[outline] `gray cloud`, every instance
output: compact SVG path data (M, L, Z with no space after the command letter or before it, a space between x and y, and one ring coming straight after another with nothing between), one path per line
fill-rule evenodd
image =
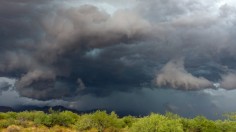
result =
M120 1L95 0L83 1L68 0L50 1L44 0L40 2L35 0L31 1L28 0L20 1L13 0L11 1L4 0L0 2L1 25L0 30L0 39L1 43L0 50L0 75L18 79L16 89L21 96L42 100L46 100L62 98L68 100L75 98L73 97L89 94L102 97L110 95L114 92L121 91L129 92L138 90L145 86L153 87L151 83L154 77L160 86L167 85L171 87L196 90L212 86L212 82L217 82L221 80L221 75L236 68L235 53L236 48L234 43L236 32L233 30L235 26L235 7L227 3L199 1L195 0L191 1L187 0L175 1L176 0ZM177 56L181 56L185 57L185 65L180 62L168 62ZM156 73L160 73L156 79Z
M236 74L234 73L229 73L225 75L222 75L222 79L220 83L220 87L230 90L230 89L233 90L231 89L236 89L236 81L235 83L236 78Z
M74 96L78 94L78 92L79 92L85 88L85 86L80 78L77 82L78 84L78 86L74 86L63 80L56 80L56 75L52 71L44 70L34 70L36 71L31 71L21 77L16 83L16 89L18 93L22 96L26 97L31 98L42 100L56 99L70 96Z
M193 90L205 88L209 88L213 86L211 82L206 79L202 77L196 77L186 71L184 67L184 62L181 58L181 60L173 60L169 62L162 68L160 72L157 76L156 80L156 84L161 87L162 86L172 87L172 88L189 90Z
M13 88L15 81L14 79L4 78L6 77L0 77L0 95L2 95L2 93L13 89Z
M45 42L42 45L39 55L42 52L46 53L43 59L45 60L50 58L54 61L60 57L64 57L62 56L69 53L79 54L78 55L90 49L97 48L102 48L108 46L113 46L114 44L127 43L127 42L140 39L146 35L147 35L150 29L150 24L135 13L131 11L125 10L121 10L116 12L111 16L104 11L100 11L97 7L89 5L83 5L78 8L74 8L62 10L59 11L55 14L53 16L49 15L50 19L46 18L44 22L44 28L49 39L46 38Z
M39 81L40 80L53 80L55 79L55 75L50 71L34 71L30 72L25 75L20 79L18 84L20 88L21 87L24 87L29 86L35 82Z
M80 110L85 110L101 108L119 111L128 111L142 115L151 112L159 112L163 113L167 110L186 116L201 114L214 118L216 113L230 112L235 110L234 102L235 98L235 75L236 63L235 28L236 22L235 15L235 1L193 0L131 0L127 1L103 0L89 0L85 1L71 0L20 0L0 0L0 76L16 79L12 81L6 80L0 82L0 105L16 106L20 104L27 105L61 105ZM221 86L213 89L204 89L213 87L219 82ZM177 57L184 57L184 60L173 60ZM154 78L156 85L151 84Z
M61 2L49 2L43 1L41 4L36 1L11 1L13 2L3 1L1 5L6 5L0 11L3 15L4 22L2 23L6 28L0 30L1 33L5 34L1 41L2 41L3 45L0 50L4 51L0 55L2 58L0 65L0 71L2 75L20 78L17 83L16 88L20 95L22 96L46 100L44 99L66 97L78 94L77 88L84 89L83 77L82 79L79 74L85 67L78 64L79 63L90 63L90 59L84 59L83 55L95 48L101 48L110 47L119 44L124 43L128 44L142 39L148 35L151 26L150 23L141 17L135 12L126 9L120 10L111 15L93 5L80 5L77 7L64 7L59 4ZM9 11L6 7L10 7L14 10ZM54 96L49 92L56 91ZM18 26L15 28L10 28L13 26ZM15 35L20 33L20 36ZM80 78L78 82L77 78Z
M9 90L10 86L11 87L13 86L7 82L0 82L0 96L4 90L5 91Z

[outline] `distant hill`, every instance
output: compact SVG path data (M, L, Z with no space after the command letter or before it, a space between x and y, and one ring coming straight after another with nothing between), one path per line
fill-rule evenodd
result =
M109 113L113 111L112 110L102 109L95 109L83 111L81 111L73 109L67 108L63 106L45 106L39 107L41 106L28 105L24 105L26 106L19 106L14 108L5 106L0 106L0 112L8 112L13 111L13 112L30 111L42 111L46 113L50 112L48 110L51 108L56 111L64 111L66 110L71 111L78 114L92 113L98 110L105 110ZM134 112L128 111L114 111L121 117L129 115L136 116L140 116L140 114Z
M6 106L0 106L0 112L5 112L14 111L14 109L10 107Z
M14 109L15 112L26 111L42 111L46 113L48 113L49 109L51 108L56 111L64 111L66 110L71 111L75 113L80 113L80 112L74 109L70 109L63 106L41 106L43 107L39 106L30 105L26 105L24 106L19 106L15 108Z
M54 107L48 106L39 107L41 106L34 106L28 105L26 106L21 106L14 108L6 106L0 106L0 112L8 112L12 111L14 112L29 111L43 111L47 113L50 108L52 108L54 110L59 111L63 111L67 110L71 111L75 113L79 113L79 111L72 109L67 108L62 106L52 106Z

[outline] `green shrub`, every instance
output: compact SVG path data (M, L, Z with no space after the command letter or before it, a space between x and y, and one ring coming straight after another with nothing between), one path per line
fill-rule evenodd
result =
M59 117L60 117L57 123L59 124L57 125L69 126L70 125L74 125L76 122L79 116L76 114L72 112L68 111L62 111L64 112L60 112L58 116Z
M226 121L217 120L216 122L215 120L215 124L216 126L218 131L225 132L236 132L236 122L234 121L224 120Z
M17 117L17 113L15 112L7 112L6 115L5 119L16 119Z
M2 113L1 111L0 116L0 120L5 119L9 118L8 117L7 113Z
M236 112L230 112L232 113L227 113L222 116L225 116L228 120L235 121L236 121Z
M162 115L154 114L150 114L152 115L148 116L138 119L138 121L133 124L131 128L131 131L135 132L139 131L137 132L183 132L183 127L180 119L169 119L166 117Z
M15 125L16 123L16 121L12 119L8 119L6 120L0 120L0 128L6 128L11 125Z
M92 128L93 126L92 115L90 114L85 114L80 117L79 118L77 122L76 121L76 126L78 130L88 130Z
M72 129L77 129L80 131L118 132L120 131L123 132L184 132L182 131L189 132L236 132L236 124L235 115L230 116L227 120L218 120L214 121L206 119L205 117L201 116L191 119L183 118L175 114L171 113L166 113L165 115L153 114L142 118L138 118L131 116L127 116L120 119L115 112L108 113L105 111L97 111L91 114L78 115L72 112L68 111L64 111L60 112L58 111L54 111L51 109L49 114L39 111L33 111L31 112L27 111L16 113L14 112L0 113L0 131L5 130L10 126L16 125L23 130L29 127L33 127L32 130L39 127L43 127L47 129L62 128L66 131L67 128ZM46 128L50 126L52 128Z
M67 126L75 124L76 121L78 117L77 115L69 111L66 111L60 112L55 111L53 112L52 113L48 115L50 122L51 120L51 125L54 126L54 125Z
M44 125L49 127L52 126L52 123L48 115L43 112L39 112L41 113L37 113L37 115L34 119L34 123L37 125Z
M133 123L137 121L137 118L136 118L132 116L126 116L122 118L123 126L122 125L123 129L125 127L131 127Z
M38 111L23 111L25 112L21 112L17 113L17 115L16 119L20 120L21 121L34 121L35 118L39 115L43 113L44 112Z
M46 114L42 112L40 113L35 114L34 119L34 121L36 124L40 124L50 127L57 125L63 126L67 126L67 127L71 125L74 125L76 122L79 116L76 114L72 112L68 111L58 112L60 111L52 111L51 109L50 114Z
M179 119L182 118L178 115L171 112L166 112L165 116L169 119Z
M209 120L202 116L198 116L193 119L186 119L182 120L182 121L184 128L185 131L204 132L220 132L223 130L220 130L220 126L219 128L214 121Z
M80 130L88 130L92 128L95 128L99 130L97 131L102 131L106 128L112 127L117 128L121 128L123 124L122 125L122 120L119 120L117 115L113 112L110 114L108 114L104 111L96 111L95 113L91 114L86 114L81 116L77 122L77 128Z

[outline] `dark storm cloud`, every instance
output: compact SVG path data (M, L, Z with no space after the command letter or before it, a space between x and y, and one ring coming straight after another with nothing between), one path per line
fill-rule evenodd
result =
M150 29L150 24L133 11L129 10L120 10L112 15L110 15L94 6L90 5L84 5L76 7L65 8L55 2L48 2L44 1L41 3L34 1L29 2L25 1L3 1L4 8L1 11L4 20L2 24L5 27L1 33L7 34L1 39L2 43L1 50L2 62L0 66L2 75L13 76L19 78L16 88L20 95L26 97L46 100L46 99L67 97L76 95L82 90L98 94L113 90L105 90L101 89L106 85L112 86L119 83L129 83L131 79L127 81L122 76L124 71L119 72L115 66L117 64L127 71L123 65L119 62L113 61L113 57L108 59L112 62L107 62L101 58L97 61L84 57L86 53L98 48L110 47L119 44L124 43L128 44L145 38ZM111 65L112 69L107 69L105 65ZM84 89L89 83L88 90ZM100 66L94 66L101 62ZM121 74L117 78L115 74ZM107 79L107 84L103 81ZM120 85L127 87L125 84ZM10 12L9 8L13 8ZM112 71L116 73L109 73ZM17 26L15 28L11 26ZM92 69L87 69L87 67Z
M128 44L142 39L149 33L150 25L147 21L141 18L134 12L126 10L121 10L110 16L106 12L98 10L98 8L90 5L84 5L77 8L63 9L59 11L49 19L44 20L44 26L47 36L44 41L45 41L39 48L39 52L36 54L40 61L44 61L46 65L52 65L52 68L56 73L58 77L66 78L71 84L77 85L76 78L81 78L86 86L88 85L88 88L84 90L84 93L89 92L98 95L102 95L107 94L113 91L112 86L115 90L116 84L125 88L131 83L134 85L133 79L129 77L127 79L123 77L128 70L118 61L113 58L107 58L110 60L106 60L106 57L95 60L91 60L91 58L86 58L86 54L89 52L93 52L94 49L103 49L107 47L111 47L123 43ZM72 88L70 92L74 94L77 90ZM119 69L125 69L120 71L117 66L120 66Z
M43 34L41 26L41 20L43 16L49 12L48 8L50 3L45 0L40 1L32 0L24 0L20 1L14 0L4 0L0 2L0 25L1 23L0 31L0 38L1 44L0 49L1 55L0 53L1 58L0 65L0 72L4 74L11 74L20 71L27 71L31 68L37 65L33 53L37 50L37 46Z
M46 52L46 56L42 59L52 59L54 62L58 57L62 57L68 54L74 53L75 54L80 54L90 49L97 48L101 48L117 44L131 42L140 39L148 34L150 28L150 24L145 20L141 18L136 14L130 11L125 10L118 11L110 17L105 11L100 11L97 7L89 5L84 5L77 8L74 8L63 10L58 11L55 15L51 16L44 21L44 27L46 31L47 36L46 41L42 46L40 52Z
M233 89L234 85L231 85L231 77L227 77L223 76L236 68L235 57L234 58L236 47L234 43L236 33L234 29L236 20L234 13L236 8L225 4L219 5L203 1L195 1L183 0L179 1L171 0L164 1L160 0L136 1L128 2L129 7L122 8L126 1L114 2L116 1L96 1L80 2L72 0L66 1L61 0L57 1L46 1L26 0L22 1L12 0L4 0L0 2L0 35L0 41L1 45L0 50L0 74L4 76L17 78L16 89L21 96L42 100L58 99L59 98L66 99L85 94L90 94L98 96L106 96L116 91L125 91L127 92L147 86L153 87L151 81L155 79L159 87L166 85L179 89L201 89L211 87L214 82L221 82L222 87ZM117 6L112 13L105 7L98 4L99 2ZM185 57L185 66L182 61L174 63L170 61L177 57Z
M170 0L165 1L159 0L150 0L147 2L142 1L138 9L143 14L151 21L155 22L155 26L159 28L157 35L160 39L164 40L168 43L170 50L173 46L175 50L174 52L179 51L182 56L190 52L194 51L194 55L193 57L203 53L207 56L202 58L210 57L215 57L219 55L224 50L235 50L234 42L229 41L235 39L231 36L236 34L233 29L235 21L235 7L233 7L228 4L224 4L218 5L217 2L213 3L209 1L194 1L184 0L180 1ZM207 49L204 47L208 47Z

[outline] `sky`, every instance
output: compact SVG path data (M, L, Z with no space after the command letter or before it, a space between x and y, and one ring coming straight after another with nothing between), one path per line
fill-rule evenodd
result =
M119 111L126 111L143 115L153 112L165 113L166 110L188 117L199 115L215 118L217 114L236 111L234 103L236 91L236 37L236 2L232 0L129 0L112 0L22 0L0 0L0 105L13 107L25 105L49 106L60 105L79 110L104 109Z

